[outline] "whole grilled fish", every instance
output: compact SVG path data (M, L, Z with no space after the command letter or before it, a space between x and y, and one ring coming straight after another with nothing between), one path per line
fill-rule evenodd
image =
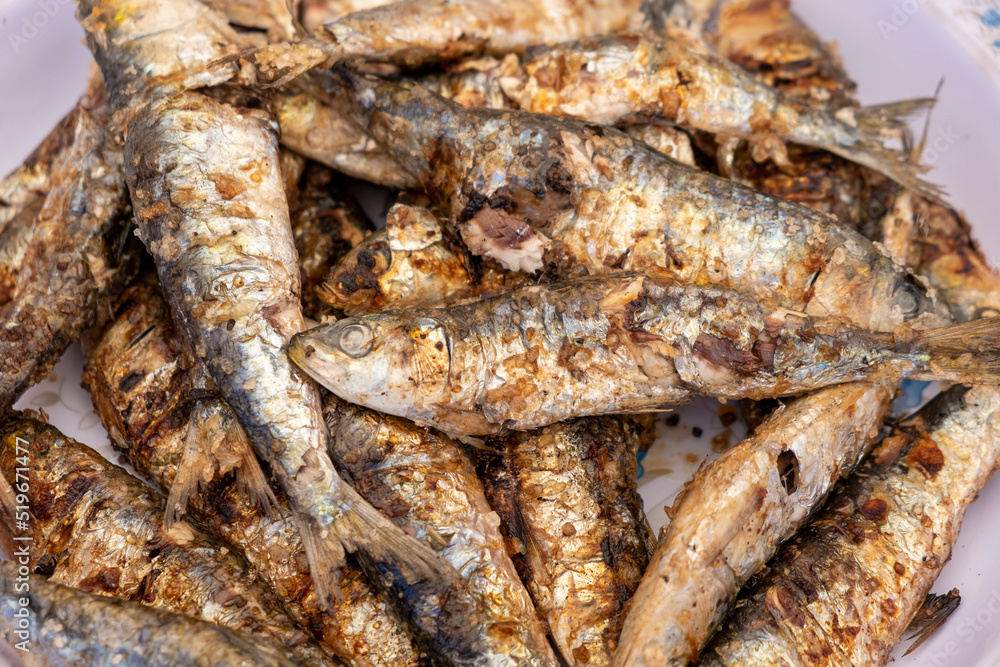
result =
M130 253L123 251L130 215L120 144L115 141L108 125L111 117L99 82L92 82L90 91L42 145L30 163L10 177L3 187L18 190L2 211L7 223L0 223L0 284L10 289L2 296L0 310L0 413L6 411L28 387L48 373L66 349L97 316L99 302L115 289L131 269Z
M443 309L409 309L349 318L295 335L288 348L289 357L329 390L347 400L459 435L483 435L508 429L525 430L577 416L646 411L688 400L694 394L728 398L764 398L794 394L838 383L902 375L915 378L996 382L996 323L987 320L923 332L901 329L895 334L877 333L783 309L771 310L728 289L677 284L660 276L626 273L523 288L485 300Z
M613 665L683 665L696 662L700 646L722 619L743 583L764 564L782 542L796 533L842 473L851 470L865 453L890 411L894 388L889 383L841 385L795 400L777 411L746 440L721 455L686 484L670 513L672 520L630 605Z
M573 117L604 125L633 122L659 116L691 129L750 140L755 161L771 157L780 164L787 164L784 141L821 148L885 174L903 185L939 198L941 190L918 179L925 169L913 164L904 153L884 146L884 137L906 134L905 117L934 103L928 98L866 108L844 108L834 113L801 104L734 65L678 40L660 40L646 36L614 36L590 38L531 51L523 57L520 75L501 78L503 89L521 110Z
M904 321L919 328L947 321L948 315L927 289L863 237L806 208L752 192L747 188L677 163L618 131L573 120L508 111L466 110L420 88L348 76L360 119L387 150L423 182L428 192L460 227L465 240L511 268L535 270L545 267L564 274L585 269L592 273L665 266L685 282L719 284L746 292L762 301L811 314L844 318L862 327L891 330Z
M607 665L616 647L625 606L638 585L655 545L635 487L637 449L653 434L649 424L638 418L623 415L574 420L529 433L516 433L488 441L500 453L479 452L479 469L490 504L501 514L501 527L520 573L549 626L556 645L567 665Z
M271 516L254 503L245 478L225 476L226 465L240 465L248 445L220 436L239 431L238 421L177 330L157 289L149 283L137 283L125 291L114 320L85 349L86 365L83 378L92 395L96 409L117 448L124 452L135 469L167 490L194 471L201 488L187 500L191 511L200 522L246 556L249 563L270 582L297 622L314 633L322 645L353 667L416 667L425 663L407 627L396 619L385 596L375 590L357 566L349 563L341 573L338 592L329 611L323 611L312 584L302 541L283 494L276 493L279 516ZM192 443L200 453L219 460L213 465L189 457Z
M838 487L819 516L801 534L785 545L754 585L742 594L730 618L706 647L699 665L884 665L948 559L966 510L996 468L1000 453L1000 394L993 388L956 387L946 391L918 413L899 424L868 457L855 474Z
M274 117L241 92L223 88L209 91L219 99L188 89L223 82L235 74L234 65L205 66L239 44L221 15L192 0L133 4L124 0L81 0L79 9L89 45L111 85L109 92L125 131L125 163L139 234L154 258L170 311L241 422L257 454L266 461L287 495L305 545L320 602L327 600L346 549L365 549L374 561L392 563L401 585L448 586L458 575L428 548L408 537L363 500L339 476L328 457L317 386L295 369L282 349L291 335L305 327L299 296L300 276L280 170Z
M512 51L521 51L531 45L549 43L638 26L640 0L444 0L404 0L349 14L313 31L308 38L296 42L270 46L249 54L263 76L279 85L313 67L327 62L363 60L417 67L428 63L482 53L501 56Z
M255 581L245 560L193 524L178 521L169 532L163 528L164 497L87 447L68 438L49 425L14 414L0 426L0 465L7 480L27 478L25 489L31 514L29 552L32 566L48 572L50 580L107 596L137 600L151 606L192 616L283 644L313 665L334 664L308 635L294 625L276 596L259 580ZM7 525L13 525L14 517L3 517Z
M295 205L290 207L290 220L300 267L301 299L305 316L318 320L329 311L317 297L317 287L327 275L331 267L338 262L370 233L372 226L361 209L330 170L314 164L307 166L298 188Z
M117 667L123 664L150 667L173 667L177 665L196 667L301 667L305 665L284 649L194 618L144 606L132 601L106 598L62 585L22 569L13 561L0 563L0 630L11 647L23 642L27 650L18 654L27 667ZM27 623L27 631L18 622L23 618Z
M437 597L403 592L402 601L412 622L426 633L444 660L451 664L484 666L557 665L540 618L505 549L498 518L488 504L473 465L458 443L398 418L380 414L328 397L323 408L332 434L332 455L350 474L360 493L406 530L427 543L459 570L465 582L448 593L460 597L468 614L456 617Z

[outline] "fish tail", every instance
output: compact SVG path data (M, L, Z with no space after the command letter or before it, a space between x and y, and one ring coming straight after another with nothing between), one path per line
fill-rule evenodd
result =
M425 543L408 535L367 502L352 488L345 483L339 488L338 499L341 509L338 516L323 531L311 535L305 533L315 524L307 520L297 522L303 533L303 543L314 574L313 578L318 599L325 605L329 605L329 593L339 596L340 592L336 582L336 572L343 563L345 550L357 553L370 578L381 587L388 589L398 596L415 594L447 596L449 592L461 589L464 584L458 571ZM334 573L324 579L325 573Z
M923 367L909 376L916 380L957 382L965 384L1000 384L1000 318L984 318L969 322L916 333L917 350L925 361Z
M240 456L240 460L235 470L236 480L238 490L270 518L275 518L278 513L278 502L254 453L246 433L237 421L227 435L226 441L230 450Z
M920 177L930 168L912 160L908 152L888 147L883 143L887 140L902 140L904 147L913 144L906 118L920 112L928 111L935 104L935 98L918 98L897 102L843 110L837 114L838 118L857 128L858 141L852 145L840 144L823 146L828 150L849 160L879 172L891 178L903 187L913 190L939 203L943 203L946 193L940 186L926 182Z

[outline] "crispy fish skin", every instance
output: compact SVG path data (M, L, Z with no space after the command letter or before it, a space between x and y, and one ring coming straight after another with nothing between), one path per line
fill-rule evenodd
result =
M308 635L294 625L277 598L261 581L253 581L246 561L192 524L178 523L169 533L163 529L164 498L131 475L101 458L95 451L62 435L53 427L15 414L3 424L0 463L6 478L13 479L18 456L29 448L28 485L32 538L29 548L32 565L48 570L53 581L103 595L141 601L147 605L192 616L285 645L304 659L319 666L333 664Z
M929 100L915 100L870 108L844 108L835 113L802 104L719 57L692 47L683 40L659 40L650 36L602 36L530 51L522 60L522 76L500 79L505 92L522 110L573 117L605 125L643 121L660 115L686 128L750 140L755 159L770 157L785 164L784 141L822 148L883 173L913 189L940 197L940 190L918 179L923 169L911 163L904 153L885 147L883 137L906 131L901 119L933 102Z
M463 231L464 238L486 238L481 254L508 259L505 266L563 271L580 266L593 273L660 266L671 270L684 282L720 284L790 309L845 319L865 328L891 329L905 321L918 328L949 320L948 314L927 289L856 232L837 225L826 216L677 163L617 131L572 120L507 111L466 110L424 90L360 77L349 77L360 123L417 177Z
M348 193L330 170L310 164L302 177L295 206L290 207L291 225L300 267L301 299L305 316L318 320L323 315L330 314L317 295L317 287L336 264L371 232L372 226L354 199Z
M497 517L488 504L473 465L458 443L401 419L380 414L328 397L323 408L332 434L332 454L350 474L361 495L429 545L460 570L465 584L453 592L468 599L469 616L453 617L432 597L406 599L411 620L432 637L444 659L455 665L557 665L557 661L548 642L541 621L506 552Z
M522 51L530 45L549 43L638 26L640 0L438 0L405 0L349 14L314 31L308 38L291 44L281 44L255 52L251 56L264 77L281 83L315 66L332 61L362 61L388 63L410 67L477 54L500 55Z
M245 107L258 101L238 91L217 88L212 94L229 101L218 101L188 88L223 83L235 74L235 64L209 64L240 44L223 17L192 0L132 4L123 0L81 0L78 10L92 51L103 71L125 135L126 173L141 239L155 259L167 301L177 323L238 416L258 455L267 462L287 495L306 546L312 577L322 604L326 602L346 549L366 548L374 560L392 562L404 585L448 587L458 575L430 550L405 535L367 504L339 477L326 452L326 432L320 411L318 387L295 370L281 349L291 335L305 327L299 297L299 270L279 165L275 120L266 109Z
M720 56L753 74L768 84L795 99L814 107L835 111L848 106L855 106L856 84L849 78L834 47L825 43L791 11L789 0L745 0L738 2L723 2L720 10L716 29L711 38Z
M714 39L720 55L802 104L832 112L856 105L853 95L856 87L847 75L837 54L820 40L789 8L788 0L753 0L748 2L729 2L722 6ZM793 201L834 216L843 224L857 228L868 213L866 206L865 169L843 158L821 150L800 146L787 146L788 161L780 166L771 160L756 161L750 149L740 146L734 155L733 168L735 177L764 193Z
M795 394L837 383L902 377L996 382L995 323L987 320L923 332L877 333L780 309L771 310L728 289L677 284L660 276L626 273L523 288L488 299L443 309L405 309L345 319L295 335L288 349L290 358L324 386L346 400L460 435L486 435L504 429L525 430L580 416L646 411L687 400L694 394L724 398L767 398Z
M188 444L193 438L206 449L219 440L211 432L236 428L236 417L176 330L161 296L151 284L135 284L125 292L114 321L85 350L87 363L84 376L97 410L115 446L124 452L135 469L165 489L172 487L183 461ZM190 501L191 510L203 524L245 555L249 563L267 578L301 627L310 628L320 642L352 667L417 667L426 664L408 628L394 617L385 596L375 590L357 566L349 563L340 574L340 594L329 611L323 611L311 581L302 541L282 494L277 493L278 516L268 516L248 495L239 483L216 473ZM198 408L210 410L209 416L198 418ZM221 455L238 458L237 453L228 448Z
M60 144L48 167L48 189L42 202L22 192L24 208L6 224L3 251L9 261L18 263L15 286L0 311L0 412L6 411L29 386L48 373L68 346L96 319L99 301L119 286L131 269L129 253L123 251L131 211L125 186L121 144L115 141L109 128L110 112L99 98L90 109L80 103L57 128ZM48 140L41 148L41 160L48 160Z
M756 584L743 594L730 618L706 649L700 665L822 665L845 664L884 665L949 557L966 510L995 469L1000 452L1000 394L995 389L955 386L896 427L853 475L839 486L815 521L782 549Z
M883 383L864 385L854 384L843 385L794 401L779 410L747 440L721 455L713 464L699 471L675 502L673 518L632 601L613 665L684 665L696 661L701 642L723 619L723 615L743 583L767 561L780 543L795 534L844 470L850 470L861 459L891 408L893 386Z
M636 589L655 546L635 485L637 469L636 453L649 426L642 417L612 416L563 422L535 432L510 434L487 443L501 453L479 452L478 467L489 502L501 516L501 528L522 578L549 626L556 645L567 665L608 665L617 643L624 607Z
M33 574L22 579L14 562L0 563L0 631L11 646L17 642L17 612L27 608L30 637L29 651L20 654L27 667L112 667L123 664L151 667L172 667L176 665L189 665L193 667L302 667L306 665L286 650L198 619L145 606L132 601L109 598L81 591ZM23 599L29 600L25 607L20 603Z

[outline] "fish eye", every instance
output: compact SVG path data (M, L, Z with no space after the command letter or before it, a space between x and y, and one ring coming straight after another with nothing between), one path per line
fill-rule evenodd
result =
M371 328L364 322L357 320L346 320L336 324L333 333L335 344L343 353L352 358L362 358L371 352L374 342L374 334Z
M373 244L369 247L359 252L357 260L358 265L377 275L384 273L390 267L392 258L390 248L383 240Z
M921 295L911 276L907 276L906 281L901 284L898 288L895 295L895 301L900 307L904 317L911 317L917 315L920 309L921 300Z

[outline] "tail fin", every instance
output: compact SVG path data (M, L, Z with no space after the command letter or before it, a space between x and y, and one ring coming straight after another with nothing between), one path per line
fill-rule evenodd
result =
M904 146L911 144L909 128L905 121L906 117L932 108L935 98L920 98L898 102L853 109L842 110L838 115L847 114L850 119L840 118L857 127L858 141L854 145L838 144L825 144L821 147L856 163L888 176L905 188L909 188L943 205L946 192L940 187L922 180L920 176L928 171L929 167L915 163L909 159L907 152L890 148L884 145L884 141L894 139L902 140Z
M956 382L966 384L1000 384L1000 317L980 319L947 327L919 332L916 340L920 353L927 356L924 368L910 374L912 378L922 380Z
M235 470L236 482L240 491L267 514L273 516L277 503L243 430L235 416L224 425L218 404L198 401L189 420L184 452L171 485L164 515L164 529L169 531L172 525L185 513L190 497L215 478Z
M344 564L344 551L359 552L361 562L373 564L378 572L367 572L375 584L401 595L411 596L417 593L425 598L437 597L443 605L446 600L465 597L453 594L465 585L458 571L425 543L405 533L366 501L344 481L337 488L338 512L333 521L321 530L311 518L297 512L296 518L310 566L317 598L325 608L330 607L330 594L340 598L337 570ZM470 610L464 610L466 619Z

